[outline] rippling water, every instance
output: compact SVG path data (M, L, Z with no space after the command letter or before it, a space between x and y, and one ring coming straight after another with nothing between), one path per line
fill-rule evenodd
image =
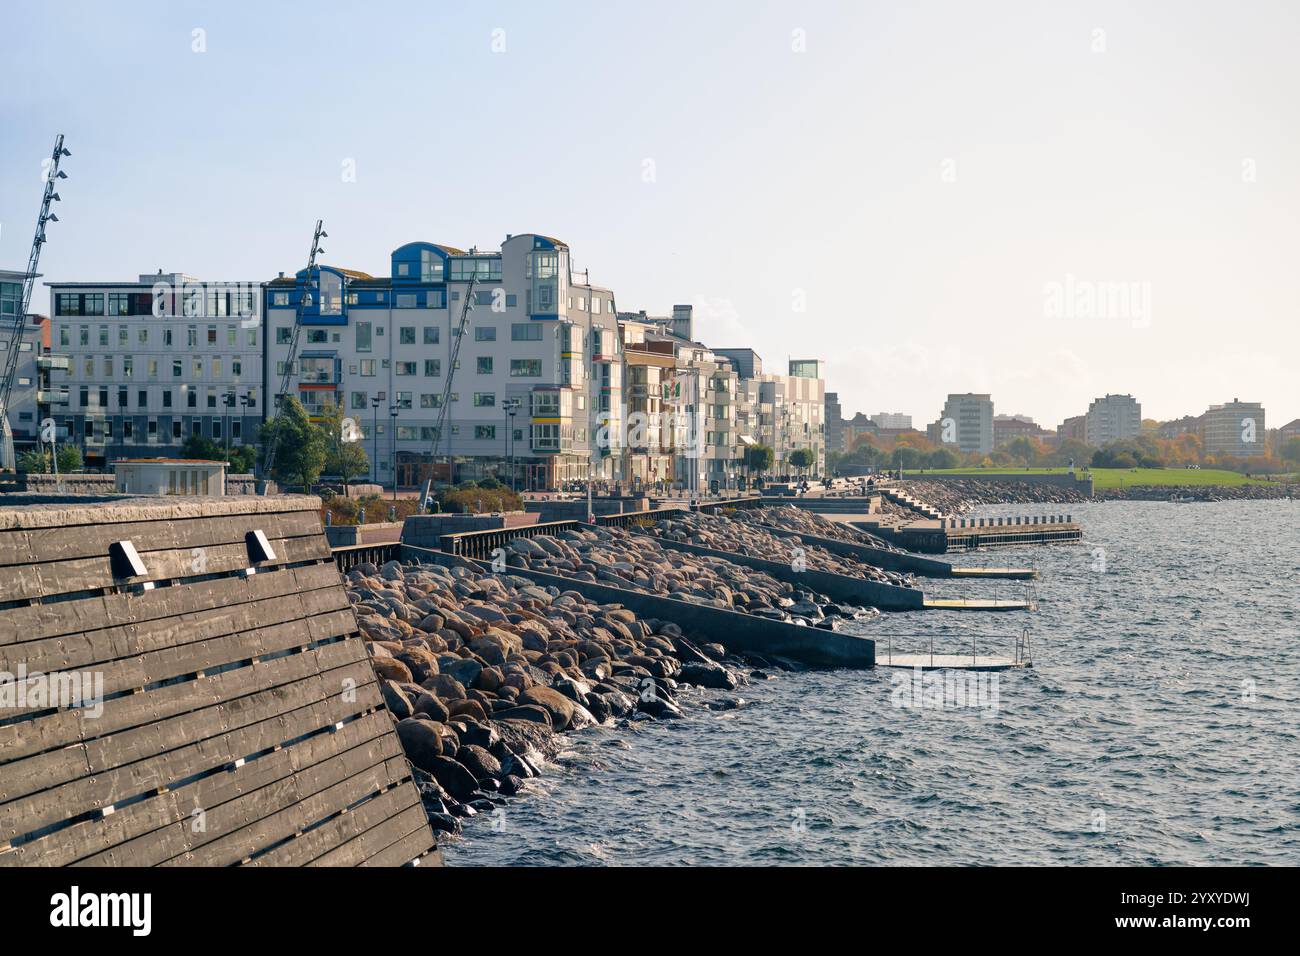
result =
M494 822L478 817L444 851L450 864L1115 864L1300 864L1300 502L1185 504L1111 502L1072 506L1086 533L1083 545L1012 549L954 557L957 564L1038 566L1038 613L927 612L889 615L865 628L900 649L946 648L999 654L1023 626L1032 629L1035 668L999 674L995 706L908 710L894 705L896 670L789 673L739 689L747 704L737 711L709 712L687 697L691 720L587 731L570 737L569 749ZM951 596L1018 597L1020 583L926 581L926 591ZM1009 506L983 509L981 515L1031 514L1048 509Z

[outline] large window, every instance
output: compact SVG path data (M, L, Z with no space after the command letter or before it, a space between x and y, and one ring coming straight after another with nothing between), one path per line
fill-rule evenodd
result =
M513 323L511 327L512 341L541 341L543 337L543 327L541 323L537 322L525 322L521 323Z
M492 374L494 365L493 357L489 356L481 356L477 358L477 374Z
M473 403L475 407L495 407L495 393L481 392L475 392Z
M417 374L417 364L413 361L400 361L396 363L396 375L401 376L412 376Z
M368 321L358 321L355 326L356 344L356 351L361 352L368 352L372 350L372 324Z
M421 250L420 278L422 282L442 282L444 277L444 267L442 258L436 253L429 250Z
M416 332L415 327L399 327L399 344L404 345L412 345L416 344Z
M541 359L512 359L510 363L510 375L513 377L541 377Z
M423 329L423 343L426 345L434 345L439 344L439 328L435 326L425 326Z
M424 362L424 375L431 377L440 376L440 359L426 359Z
M495 430L495 425L476 425L474 437L479 440L490 440L495 439L496 435Z
M481 326L475 328L475 340L481 342L489 342L496 341L497 328L489 326Z
M470 257L455 257L450 260L451 268L450 278L454 281L466 281L472 277L476 277L480 281L500 280L501 276L501 260L499 256L474 258Z

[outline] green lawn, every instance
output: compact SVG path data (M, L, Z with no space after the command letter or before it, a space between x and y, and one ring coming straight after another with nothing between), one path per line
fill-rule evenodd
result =
M1213 485L1236 486L1261 482L1256 478L1249 478L1237 472L1214 469L1186 469L1180 468L1158 469L1141 468L1133 469L1091 469L1095 489L1115 488L1123 486L1143 485L1176 487ZM1066 473L1068 468L1024 468L1007 467L978 469L965 468L945 469L926 469L926 474L969 474L975 476L1003 476L1012 477L1028 473L1037 474ZM926 477L918 471L913 470L904 472L905 477Z

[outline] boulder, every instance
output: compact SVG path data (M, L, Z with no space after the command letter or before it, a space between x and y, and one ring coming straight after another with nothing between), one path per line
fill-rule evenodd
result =
M399 721L411 717L413 713L412 702L396 683L390 680L382 680L381 685L381 691L386 707Z
M494 779L500 777L502 770L502 765L486 748L471 744L467 744L462 746L456 754L457 761L468 769L477 780Z
M442 739L431 722L413 718L408 718L399 722L396 729L401 743L408 759L417 767L428 772L438 779L435 769L435 762L443 757Z
M457 800L463 802L472 798L478 789L476 778L470 770L458 761L446 756L438 756L433 759L430 766L423 768L429 771L448 794Z
M577 729L594 724L596 719L584 707L553 688L538 686L534 686L521 693L519 699L521 703L540 706L550 714L552 726L557 730Z

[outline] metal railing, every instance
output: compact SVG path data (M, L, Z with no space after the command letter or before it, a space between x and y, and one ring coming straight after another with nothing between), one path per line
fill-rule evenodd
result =
M331 549L336 565L341 574L363 563L373 563L378 567L392 560L401 559L401 545L397 542L383 542L385 543L362 544L335 548Z
M1004 647L1009 640L1012 644L1011 655L1007 660L1018 667L1029 667L1033 666L1032 643L1030 631L1026 628L1012 637L1005 635L969 635L971 666L978 666L980 641L986 649ZM910 639L921 639L925 642L920 653L913 651L899 651L909 657L928 656L930 666L934 668L936 652L935 643L937 637L940 641L954 639L960 635L940 634L911 634L871 635L878 645L883 636L886 643L885 662L893 664L893 642L895 638ZM947 654L941 647L939 656L957 657L957 654ZM985 655L992 658L996 655Z

